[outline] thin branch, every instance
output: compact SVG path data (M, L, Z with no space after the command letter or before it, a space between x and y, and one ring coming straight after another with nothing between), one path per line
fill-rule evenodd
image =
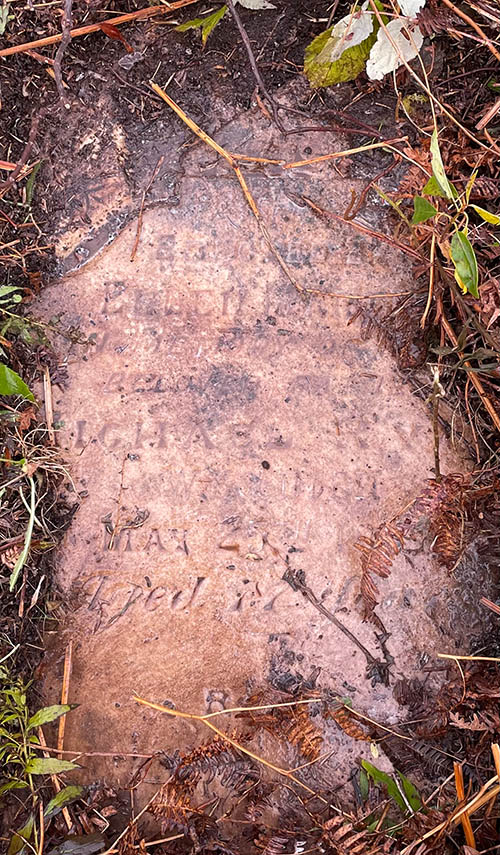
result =
M62 76L61 64L64 53L71 40L72 10L72 0L65 0L62 22L62 31L60 43L55 56L53 68L57 88L60 98L66 109L69 109L70 103L64 92L64 84Z
M30 157L31 151L37 135L40 122L45 116L47 110L44 108L32 118L31 126L27 142L23 151L15 167L8 178L4 182L0 183L0 197L4 195L13 185Z
M135 20L142 20L147 19L157 14L166 14L197 2L199 0L178 0L167 5L159 5L148 7L116 17L107 19L99 23L80 27L72 30L70 34L72 39L81 36L94 32L101 31L102 24L108 24L114 26L124 23L128 23ZM44 47L53 44L59 43L62 38L62 34L58 34L53 36L47 37L7 48L0 51L0 57L4 57L33 49Z
M271 107L274 121L280 131L285 134L287 133L279 117L277 104L272 96L267 89L260 73L251 45L250 41L242 22L239 14L235 7L233 0L226 0L228 6L235 23L239 31L246 50L253 74L261 92Z

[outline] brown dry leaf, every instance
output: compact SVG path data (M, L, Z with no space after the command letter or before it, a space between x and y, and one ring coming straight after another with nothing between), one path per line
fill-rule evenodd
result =
M31 422L36 420L35 411L34 407L30 406L19 414L19 419L18 423L20 431L23 432L29 429Z

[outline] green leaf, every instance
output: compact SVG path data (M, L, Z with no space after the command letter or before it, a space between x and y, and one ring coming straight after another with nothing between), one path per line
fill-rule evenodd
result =
M474 204L470 205L483 220L493 225L500 225L500 216L492 213Z
M17 855L23 851L25 847L26 841L29 841L32 835L34 824L34 817L32 814L26 823L22 828L15 832L10 841L9 846L7 851L7 855Z
M455 189L451 184L446 176L445 170L440 151L438 139L437 129L435 128L432 135L430 145L432 169L437 182L442 191L447 198L450 199L456 198L457 193Z
M43 164L41 159L34 167L27 181L25 189L25 203L28 207L31 205L36 177L38 172Z
M365 770L361 768L359 779L359 787L362 801L365 802L368 797L369 791L369 781L368 776Z
M478 286L478 268L477 261L474 250L468 239L466 229L454 232L451 242L451 256L455 269L455 278L464 293L468 292L477 299L479 297Z
M73 708L69 704L63 705L55 705L46 707L39 710L29 719L27 727L30 729L46 724L55 720L68 712Z
M0 395L18 395L33 402L35 397L19 375L3 363L0 363Z
M333 61L323 59L330 44L333 50L335 43L332 37L333 27L318 35L306 48L304 62L304 71L310 83L313 88L324 87L355 79L364 69L371 49L376 40L378 28L378 21L374 21L373 31L365 40L344 50L339 58Z
M385 787L390 798L394 800L404 813L406 812L407 806L404 799L399 790L397 785L393 779L384 772L380 770L372 764L365 760L362 760L361 763L363 768L369 777L377 784L381 784Z
M446 194L442 190L437 180L433 174L428 180L422 191L425 195L446 198Z
M398 770L397 773L400 779L403 791L413 811L419 811L422 807L422 803L420 795L418 791L412 782Z
M415 225L426 221L437 214L437 209L426 199L420 196L414 196L414 213L412 219L412 224Z
M44 813L45 819L49 819L61 811L64 806L79 798L83 791L83 787L75 785L70 785L59 791L49 802L45 808Z
M53 774L57 774L61 772L70 771L79 767L75 764L69 761L59 759L50 757L51 758L34 758L29 761L25 768L26 774L38 775Z
M209 37L219 22L224 16L227 11L228 6L224 5L208 16L195 18L183 23L175 28L177 32L184 32L192 29L201 28L202 44L205 45Z
M5 783L0 786L0 795L6 792L16 789L20 789L28 787L28 782L17 779L12 779Z
M472 190L478 174L478 170L474 170L471 174L466 186L465 191L465 199L467 206L469 203L469 201Z

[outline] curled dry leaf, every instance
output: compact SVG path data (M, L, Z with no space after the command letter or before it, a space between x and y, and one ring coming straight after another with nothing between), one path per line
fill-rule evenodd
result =
M395 70L405 62L409 62L417 56L423 43L423 36L418 26L411 23L409 18L395 18L387 24L385 28L380 28L376 41L371 49L366 68L368 77L372 80L381 80L387 74Z

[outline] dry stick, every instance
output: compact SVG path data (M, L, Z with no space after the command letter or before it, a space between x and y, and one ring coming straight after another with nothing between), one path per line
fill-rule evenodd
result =
M227 151L217 143L188 116L158 84L150 80L150 85L154 92L162 98L188 127L204 142L219 154L230 165L238 179L246 200L258 224L262 235L286 276L300 294L310 294L325 298L366 299L402 296L412 292L389 293L361 295L342 294L322 291L318 289L306 288L298 282L272 240L242 173L237 161L242 160L265 163L283 163L279 160L271 160L232 153ZM350 223L357 228L375 237L379 237L387 242L416 256L420 261L424 259L417 252L354 222ZM381 147L382 143L372 146L362 146L357 149L325 156L325 158L339 157L351 153L364 151L374 147ZM310 200L302 197L312 207L319 211ZM298 164L288 164L290 168Z
M51 444L55 446L55 433L53 427L53 412L52 391L50 373L48 366L45 366L43 376L44 401L45 405L45 412L47 427L47 431Z
M304 166L324 161L352 155L363 152L381 148L401 142L406 142L409 138L406 136L387 140L383 140L376 143L365 145L339 152L322 155L304 160L300 161L287 163L283 165L282 169L290 169Z
M148 701L138 696L134 696L134 700L141 704L175 717L180 717L196 721L200 721L212 730L221 738L226 741L239 751L259 763L279 774L286 777L331 808L341 815L350 817L311 788L294 776L290 770L279 767L262 757L254 753L239 743L227 734L220 730L203 716L195 714L182 712L153 702Z
M500 657L475 656L473 655L454 655L450 654L438 653L437 658L449 660L476 661L481 661L500 662Z
M48 752L45 751L46 747L46 742L42 727L38 727L37 731L41 747L44 749L43 753L45 757L49 757ZM67 806L62 809L63 816L68 830L69 832L73 825ZM57 794L62 790L57 775L51 773L51 780L55 793Z
M477 374L471 371L469 375L472 383L479 395L484 406L488 412L492 420L496 430L500 432L500 417L486 393L483 385ZM440 320L444 328L447 335L454 347L458 346L458 340L450 324L443 314ZM464 361L464 367L471 368L470 362ZM459 351L460 358L463 359L464 355L463 352Z
M129 261L133 262L138 248L142 226L144 208L146 197L157 176L162 164L164 160L164 156L161 156L159 159L149 182L143 193L138 217L136 234L133 247Z
M61 696L61 705L68 705L69 687L72 665L72 641L70 641L66 649L65 654L63 677ZM66 713L59 720L57 744L59 758L61 759L64 746L64 739L66 719Z
M492 611L498 615L500 615L500 606L486 598L487 597L482 597L479 602L483 605L484 605Z
M472 27L475 31L484 41L490 51L497 60L500 61L500 54L481 27L471 18L465 13L458 8L449 0L443 0L443 3L462 19Z
M440 467L440 455L439 450L440 446L439 423L439 401L442 394L442 388L439 377L439 370L436 366L434 370L433 383L431 396L432 406L433 437L434 441L434 463L435 479L436 483L440 483L442 479Z
M251 46L250 41L242 22L239 14L235 7L233 0L226 0L229 9L239 31L248 56L252 71L259 88L271 107L274 121L277 126L282 133L287 133L279 117L276 103L268 91L264 83L261 75Z
M454 775L458 801L462 803L465 799L465 793L462 764L454 761ZM467 812L461 817L461 821L467 845L475 849L476 849L475 839L470 818Z
M81 36L100 31L102 24L107 24L115 26L137 20L147 19L157 14L165 14L192 4L198 2L198 0L176 0L176 2L171 3L167 6L163 5L152 6L116 17L107 19L100 23L88 25L71 30L70 35L72 39ZM62 34L58 34L54 36L47 37L7 48L0 51L0 57L4 57L26 51L32 49L43 47L60 42L62 38Z
M62 31L60 43L55 56L53 70L57 88L60 98L66 109L69 109L70 103L65 94L61 66L62 59L65 51L71 40L72 10L72 0L65 0L64 11L62 21Z
M47 112L46 107L33 117L27 142L23 151L15 167L6 181L0 183L0 196L4 194L14 184L20 173L23 167L28 161L38 130L40 122Z
M43 855L45 833L44 814L43 802L44 801L40 800L39 805L39 834L38 855Z
M354 220L346 219L342 216L333 212L323 209L306 196L302 195L301 197L306 204L319 215L327 220L332 219L349 225L364 233L376 238L402 251L415 257L420 261L428 261L415 250L398 242L386 235L364 226Z
M435 270L435 258L436 234L433 232L431 240L430 255L429 285L427 300L424 312L421 319L420 324L422 331L425 327L427 317L431 307L434 290Z
M256 204L240 169L237 163L237 156L228 152L217 143L192 120L187 115L167 94L158 84L150 81L151 87L174 111L196 135L226 160L233 170L239 182L246 200L258 224L259 228L269 247L288 279L300 293L311 293L310 289L306 289L296 280L291 271L272 241L266 226L262 219Z

